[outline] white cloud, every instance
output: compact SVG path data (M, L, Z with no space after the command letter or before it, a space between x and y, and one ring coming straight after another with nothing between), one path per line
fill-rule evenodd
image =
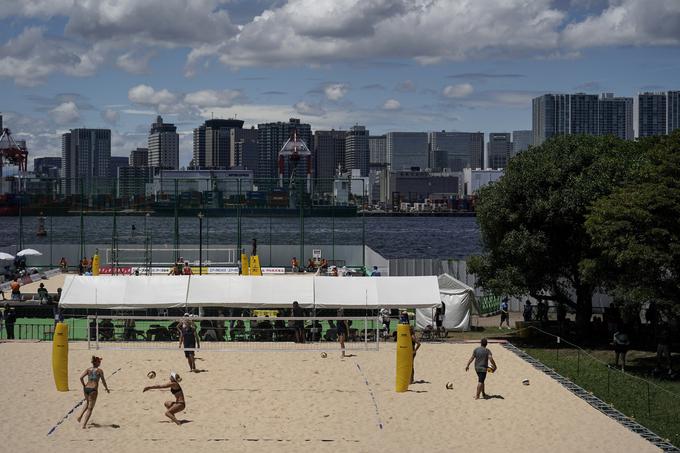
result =
M148 66L150 59L156 54L153 52L148 52L141 55L131 51L118 56L116 62L117 66L127 72L133 74L148 74L150 71Z
M316 105L308 103L303 101L299 101L293 106L296 112L302 115L317 116L323 116L326 112L320 105Z
M382 109L384 110L393 111L401 109L401 105L399 101L395 99L389 99L383 104Z
M474 89L472 85L468 83L464 83L462 84L448 85L443 89L442 93L445 97L450 98L461 98L466 97L473 93Z
M190 105L200 107L229 107L242 97L242 93L237 90L202 90L189 93L184 96L184 102Z
M629 0L612 0L608 8L604 9L599 15L586 17L582 21L571 23L566 27L563 34L564 42L569 46L580 48L599 46L650 45L680 45L680 3L676 0L657 0L651 1Z
M69 101L60 104L48 112L56 124L60 125L68 125L73 123L80 118L80 113L76 105L73 101Z
M110 108L107 108L101 112L102 119L108 123L114 125L118 123L120 116L119 112Z
M348 91L350 87L346 84L340 83L332 83L334 84L329 84L324 87L324 93L327 99L333 101L337 101L344 97Z
M131 88L128 92L128 96L129 100L139 105L146 106L152 106L160 113L175 113L182 110L182 106L179 102L178 96L166 89L156 90L152 87L147 85L142 84Z

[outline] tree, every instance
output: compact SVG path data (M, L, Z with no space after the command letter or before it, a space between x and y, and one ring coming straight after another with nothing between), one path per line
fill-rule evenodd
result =
M470 271L476 275L478 284L488 291L520 297L528 294L537 299L552 300L575 307L577 324L584 329L590 319L592 310L592 296L599 283L599 274L588 270L588 265L599 255L584 227L589 207L599 198L610 194L613 189L624 183L628 174L640 159L636 144L611 137L581 136L559 136L522 153L511 160L503 177L498 181L480 191L477 213L485 255L469 258Z
M602 250L601 255L591 263L590 268L601 276L609 290L622 300L632 302L654 300L680 314L680 130L670 136L644 140L640 144L646 151L646 161L631 176L628 182L596 202L586 221L586 228L594 245Z

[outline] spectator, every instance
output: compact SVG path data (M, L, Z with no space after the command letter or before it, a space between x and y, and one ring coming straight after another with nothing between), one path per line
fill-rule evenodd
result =
M90 270L89 269L90 264L86 256L84 256L80 262L79 267L79 274L82 275Z
M231 328L231 337L232 341L244 339L246 327L245 326L244 321L239 319L240 320L237 320L233 328Z
M56 326L58 322L63 322L64 320L63 312L62 311L58 306L54 306L53 311L54 325Z
M39 300L41 304L45 304L49 303L49 295L47 290L44 285L45 284L41 282L37 291L37 295Z
M14 301L21 301L21 295L20 288L21 284L18 282L17 278L14 278L10 285L11 289L11 299Z
M14 339L14 326L16 322L16 313L13 307L10 307L9 304L5 304L4 317L5 327L7 335L7 339Z
M372 269L371 276L374 277L380 277L381 275L381 274L377 266L373 266L373 271Z
M656 305L656 301L652 300L653 301L650 301L647 309L645 313L645 321L653 327L657 325L656 324L658 320L658 311Z
M56 304L58 304L60 301L62 293L62 288L58 288L57 290L57 294L54 296L53 301Z
M106 341L110 341L114 339L114 334L115 328L113 323L111 319L106 318L99 322L99 332L100 340Z
M401 324L409 324L409 315L407 311L402 311L400 315L399 322Z
M621 323L613 336L613 344L615 352L615 366L619 367L619 357L621 357L622 361L621 367L622 371L625 371L625 366L626 356L630 343L629 337L624 327Z
M338 271L337 266L333 266L331 269L331 271L330 275L333 277L338 277Z
M435 313L435 323L437 331L437 336L441 337L445 335L445 330L443 327L443 322L444 320L446 307L444 303L442 302L439 307L436 308Z
M663 368L664 362L668 367L668 374L672 376L672 367L670 346L671 340L671 336L669 326L666 322L661 322L656 330L657 334L656 333L657 350L655 374L660 372Z
M312 258L311 257L308 261L306 269L307 272L315 272L316 268L316 266Z
M185 275L192 275L192 270L188 262L185 262L182 270L182 274Z
M295 342L298 343L304 343L304 320L295 320L294 322ZM299 305L297 301L294 300L292 310L292 317L304 317L304 311Z
M61 257L59 264L60 269L62 273L66 273L68 272L68 268L67 259L66 261L65 257Z
M533 308L529 299L527 299L524 306L523 311L523 318L525 322L530 322L532 318Z
M509 309L508 298L504 297L500 305L500 313L501 311L500 319L500 323L499 328L503 328L503 323L505 322L508 329L510 329L509 320Z
M383 326L382 333L383 331L383 336L386 340L389 336L390 324L391 323L390 314L390 310L385 308L384 308L380 310L381 323L382 322Z
M291 271L294 272L299 272L299 265L298 261L296 257L293 257L291 260Z
M414 364L415 360L417 351L421 347L421 343L416 336L412 325L410 328L410 333L412 345L412 371L410 379L410 384L414 384L414 371L415 373Z
M545 303L541 300L539 300L539 301L536 308L536 320L541 322L545 320L547 320L547 307Z
M323 270L327 270L328 268L328 262L325 258L321 260L320 267Z

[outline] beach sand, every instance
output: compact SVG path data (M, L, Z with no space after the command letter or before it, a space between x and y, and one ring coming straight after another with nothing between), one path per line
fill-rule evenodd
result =
M433 451L586 452L659 451L656 447L602 414L499 345L489 345L500 368L487 378L487 393L499 396L488 400L473 400L477 375L463 370L475 344L424 344L416 359L416 380L425 381L411 386L408 394L394 392L395 344L381 344L380 352L356 352L356 356L342 360L334 344L325 359L317 352L199 352L197 366L207 371L191 375L181 351L136 350L132 351L99 350L111 393L101 391L88 429L82 430L75 419L81 407L59 425L51 436L46 435L83 397L77 376L88 366L91 354L82 343L71 344L69 363L70 392L56 392L51 373L51 343L1 343L0 348L0 382L2 386L2 410L0 414L0 436L3 452L64 452L99 451L130 452L186 449L252 451ZM187 421L179 427L164 418L163 402L172 398L168 391L141 392L144 386L163 382L171 369L181 373L188 407L177 418ZM152 381L145 376L150 369L159 375ZM448 381L453 382L453 390L444 388ZM521 385L524 378L530 379L530 386Z

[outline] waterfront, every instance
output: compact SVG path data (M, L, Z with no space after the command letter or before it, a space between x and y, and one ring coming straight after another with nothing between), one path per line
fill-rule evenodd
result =
M312 244L360 245L365 230L365 243L386 258L426 258L459 259L481 252L479 227L474 217L361 217L347 218L309 217L304 219L304 243ZM255 237L260 244L300 244L300 218L241 217L241 234L242 244L247 247ZM174 239L174 218L166 217L120 216L116 218L119 244L126 244L143 246L145 240L144 229L145 219L154 244L172 244ZM38 217L23 217L24 244L80 244L80 218L76 216L63 217L48 217L45 221L46 237L37 237ZM224 244L236 244L238 235L238 223L236 217L211 217L203 220L203 244L214 248ZM109 216L84 216L83 240L85 244L110 243L113 235L113 218ZM14 251L14 247L19 241L19 217L1 217L0 222L0 250ZM199 222L197 218L179 217L180 243L199 243Z

